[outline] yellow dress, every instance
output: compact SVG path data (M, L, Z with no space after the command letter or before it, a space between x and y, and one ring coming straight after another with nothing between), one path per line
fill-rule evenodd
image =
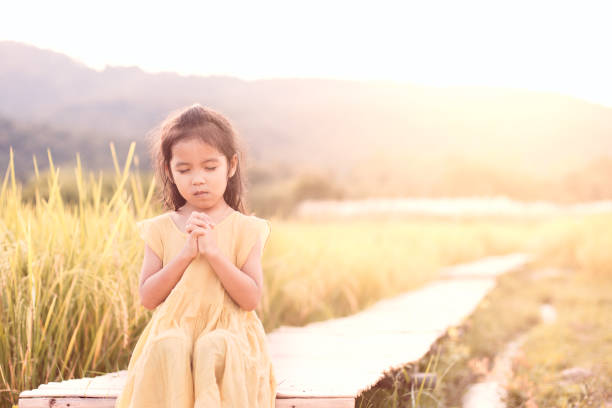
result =
M276 381L266 342L265 332L256 312L243 310L231 297L201 253L186 269L183 275L164 301L158 305L136 344L128 366L126 383L115 403L115 408L157 408L230 407L269 408L275 406ZM215 225L214 231L220 251L238 267L243 265L257 238L261 236L264 246L271 230L267 220L235 211ZM176 256L183 247L188 234L180 230L170 216L172 210L163 214L139 221L137 225L141 236L149 247L167 264Z

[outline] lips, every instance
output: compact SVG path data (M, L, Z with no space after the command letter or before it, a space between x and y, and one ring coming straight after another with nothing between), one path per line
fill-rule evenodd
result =
M208 192L204 191L197 191L199 192L195 192L194 195L197 196L208 194Z

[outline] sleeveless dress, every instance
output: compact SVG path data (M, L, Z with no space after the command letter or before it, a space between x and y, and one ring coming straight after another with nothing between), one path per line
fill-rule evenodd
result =
M276 380L266 341L265 332L256 312L243 310L230 296L203 255L199 254L186 269L183 275L164 301L157 306L135 345L128 367L126 382L115 403L115 408L193 408L238 407L271 408L275 406ZM238 267L243 265L258 237L266 244L270 231L269 221L252 215L248 216L236 210L214 226L217 242L222 253ZM139 221L137 225L139 233L146 243L163 261L165 267L182 249L188 234L180 230L171 217L172 210L160 215Z

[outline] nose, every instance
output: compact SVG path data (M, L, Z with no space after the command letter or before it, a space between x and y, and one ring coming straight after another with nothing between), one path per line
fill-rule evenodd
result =
M199 171L197 171L193 179L193 184L205 184L206 182L203 169Z

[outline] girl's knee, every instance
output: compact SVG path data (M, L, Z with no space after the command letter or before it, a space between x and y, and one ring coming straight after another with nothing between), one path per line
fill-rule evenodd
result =
M170 354L174 354L181 351L187 353L191 352L191 344L192 342L188 334L185 330L176 328L163 331L159 333L152 339L151 346L156 349L162 352L167 352Z
M210 332L202 333L196 340L194 346L194 352L209 352L214 350L225 351L229 342L233 341L236 335L232 332L226 329L216 329Z

